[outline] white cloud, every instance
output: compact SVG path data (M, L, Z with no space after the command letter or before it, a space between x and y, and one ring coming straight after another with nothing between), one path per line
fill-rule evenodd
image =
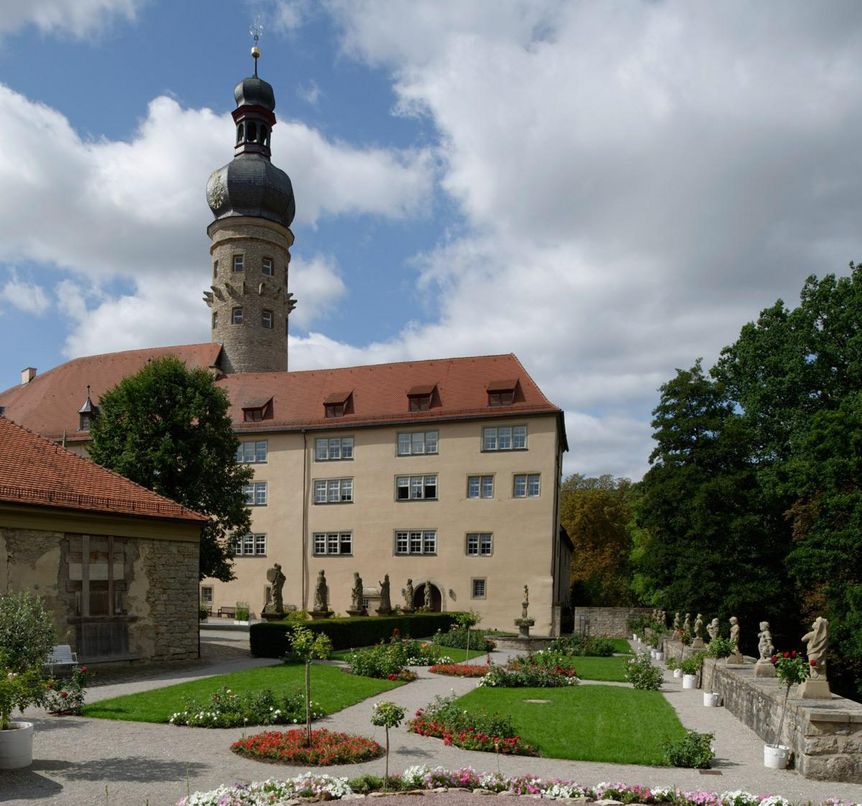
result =
M318 255L309 260L293 259L290 265L290 280L289 285L291 289L301 289L301 297L297 301L297 307L290 317L291 325L295 324L306 330L316 322L327 317L329 311L348 292L333 259Z
M18 276L17 272L13 269L10 273L10 277L0 289L0 301L4 301L25 313L40 315L44 314L50 306L50 301L44 290L40 285L22 280Z
M144 0L27 0L23 3L16 0L5 0L0 7L0 33L13 32L32 25L44 33L53 34L67 34L79 38L101 31L116 18L134 21L138 8L143 5Z
M308 104L314 107L318 106L322 93L321 89L317 83L313 80L310 80L307 85L300 85L297 89L297 95Z

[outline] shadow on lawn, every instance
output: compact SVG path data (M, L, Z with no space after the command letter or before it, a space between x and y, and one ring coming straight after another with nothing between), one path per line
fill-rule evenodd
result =
M57 773L58 776L69 780L150 782L151 781L175 781L194 776L210 768L210 765L198 762L170 761L155 759L144 756L119 757L101 758L79 763L57 760L34 760L31 769Z

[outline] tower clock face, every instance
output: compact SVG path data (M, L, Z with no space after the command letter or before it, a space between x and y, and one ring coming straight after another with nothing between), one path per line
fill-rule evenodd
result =
M207 200L210 207L214 209L220 208L226 199L226 186L219 171L214 171L210 176L207 186Z

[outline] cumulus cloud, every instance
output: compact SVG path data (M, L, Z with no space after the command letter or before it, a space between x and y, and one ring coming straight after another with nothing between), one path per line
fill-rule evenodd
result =
M46 312L50 305L50 301L44 289L39 285L19 278L17 272L12 269L9 278L0 289L0 301L4 301L21 311L36 315L41 315Z
M295 324L306 330L321 319L325 319L330 311L348 291L338 271L334 259L318 255L308 260L298 259L292 260L290 266L290 289L301 289L301 297L294 312L290 316L291 324Z
M32 25L42 32L49 34L64 34L79 38L98 32L117 18L131 21L135 19L137 11L143 4L144 0L27 0L27 2L12 2L4 2L0 8L0 34L13 32Z

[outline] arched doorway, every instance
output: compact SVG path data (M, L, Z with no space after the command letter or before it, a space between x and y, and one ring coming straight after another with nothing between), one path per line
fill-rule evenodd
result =
M440 591L433 583L426 582L417 586L414 591L414 598L413 602L414 608L418 609L425 606L425 587L427 584L430 588L431 605L430 610L433 612L441 612L441 607L442 599Z

